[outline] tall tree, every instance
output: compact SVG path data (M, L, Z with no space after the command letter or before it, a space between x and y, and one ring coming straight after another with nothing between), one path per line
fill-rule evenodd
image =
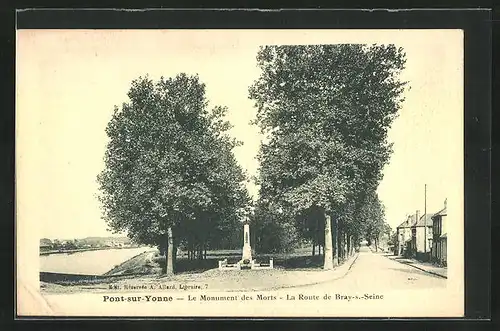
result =
M126 231L130 237L139 243L157 245L166 255L166 274L173 274L177 244L190 239L207 242L206 234L214 234L223 227L224 222L234 222L238 217L239 210L246 205L248 195L243 185L244 175L234 158L231 150L238 143L226 133L230 126L224 119L226 108L218 107L210 111L205 96L205 87L196 76L180 74L172 78L161 79L155 83L148 77L140 77L133 81L128 96L130 101L122 105L121 110L117 107L106 129L109 140L105 156L105 168L98 177L101 190L100 200L103 206L105 220L110 228L116 231Z
M249 89L250 98L254 100L257 111L256 121L267 138L261 149L260 158L260 198L288 205L297 214L311 208L319 208L325 214L325 269L331 269L339 249L333 250L333 246L339 246L338 233L338 222L345 216L346 204L364 201L364 192L374 191L380 181L383 167L388 160L391 152L391 146L387 141L387 131L400 108L405 83L400 81L398 77L405 64L405 56L403 50L392 45L344 45L285 46L266 46L261 48L257 56L257 62L262 71L260 76ZM343 224L342 229L353 231L359 228L353 225L349 227ZM334 234L333 243L329 236L332 230Z
M378 197L377 192L371 192L366 198L362 206L362 208L358 216L363 223L364 232L364 236L368 242L369 245L374 244L376 251L378 251L379 241L380 235L386 230L385 215L384 207Z

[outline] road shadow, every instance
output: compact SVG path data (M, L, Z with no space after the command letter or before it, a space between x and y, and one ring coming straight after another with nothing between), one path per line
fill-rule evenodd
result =
M323 267L324 263L324 257L319 255L313 256L294 256L286 258L279 258L275 259L275 265L282 268L287 269L318 269Z
M430 277L444 279L444 277L439 277L441 276L436 275L417 269L410 266L410 268L409 269L405 268L388 268L386 269L413 275L429 276Z
M426 274L426 273L420 270L413 268L409 267L411 268L387 268L387 270L389 270L401 272L409 274Z

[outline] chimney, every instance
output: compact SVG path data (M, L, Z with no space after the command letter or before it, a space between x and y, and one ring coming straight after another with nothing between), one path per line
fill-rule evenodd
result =
M420 211L418 210L416 210L416 222L418 222L420 218Z
M445 198L444 205L445 210L447 207L447 198Z

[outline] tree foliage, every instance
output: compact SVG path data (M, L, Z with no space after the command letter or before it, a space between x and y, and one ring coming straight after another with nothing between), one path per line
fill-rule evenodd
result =
M384 207L380 200L375 192L371 192L364 200L362 206L357 214L361 222L363 233L363 237L367 240L370 245L373 240L376 243L381 234L384 229L384 222L385 216Z
M103 206L105 219L110 228L116 231L126 231L137 243L164 246L167 229L173 229L176 243L185 241L209 243L215 242L237 226L241 211L248 203L248 195L243 184L245 176L235 159L232 150L238 143L227 134L230 124L223 119L228 109L218 106L210 110L205 95L205 86L198 77L180 74L172 78L162 78L155 83L147 76L134 80L128 94L129 102L123 104L120 110L117 106L106 130L109 140L105 156L105 168L98 177L101 190L100 200Z
M260 168L259 176L260 198L290 209L295 216L317 207L341 222L342 231L359 238L367 227L360 224L370 218L359 217L367 212L365 204L369 202L382 178L383 167L388 162L392 149L387 140L387 131L400 109L405 82L399 81L399 72L404 69L405 57L403 50L392 45L370 45L346 44L340 45L284 46L266 46L261 48L257 56L257 61L262 73L249 90L250 98L254 100L257 111L256 123L266 137L259 154ZM383 214L373 215L374 219L383 219ZM371 213L380 210L371 205Z

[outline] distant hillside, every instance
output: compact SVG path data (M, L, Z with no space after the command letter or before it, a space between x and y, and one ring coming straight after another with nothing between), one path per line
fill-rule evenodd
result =
M121 237L91 237L76 239L56 239L52 240L45 238L40 239L40 246L44 246L59 245L66 242L71 242L75 244L82 245L101 246L113 244L122 244L124 245L133 244L129 238L125 236Z
M127 237L86 237L88 238L78 239L78 242L91 245L104 245L113 242L113 243L130 244L131 240Z

